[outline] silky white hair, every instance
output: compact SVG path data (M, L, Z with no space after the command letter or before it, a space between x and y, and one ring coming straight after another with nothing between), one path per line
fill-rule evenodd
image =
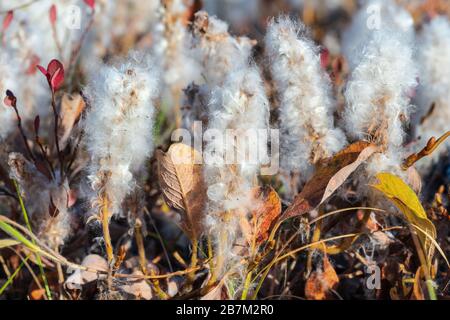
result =
M265 40L266 49L269 57L272 74L280 102L279 114L281 145L281 167L288 171L298 171L307 177L311 174L314 164L321 159L331 156L342 148L347 143L343 132L334 126L334 120L335 102L332 97L331 81L321 66L319 48L308 38L305 26L285 17L280 17L270 22Z
M154 66L150 57L132 53L128 58L115 66L103 65L92 77L86 91L91 107L86 116L84 126L87 150L91 158L91 163L89 167L89 178L94 192L105 192L111 204L113 213L117 213L122 200L134 186L133 173L140 169L144 162L153 153L153 120L155 108L153 102L158 92L159 71Z

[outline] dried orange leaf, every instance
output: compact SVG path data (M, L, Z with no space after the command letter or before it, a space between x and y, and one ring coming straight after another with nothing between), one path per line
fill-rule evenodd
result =
M337 274L335 270L329 261L328 257L325 254L323 261L323 271L317 271L313 272L306 282L305 287L305 295L307 299L312 300L323 300L331 298L330 290L335 289L339 283L339 279Z
M279 217L281 213L281 201L279 196L275 190L271 186L258 188L256 191L255 197L259 203L258 207L253 211L254 216L257 222L257 229L256 240L260 243L264 241L268 238L270 230L273 225Z

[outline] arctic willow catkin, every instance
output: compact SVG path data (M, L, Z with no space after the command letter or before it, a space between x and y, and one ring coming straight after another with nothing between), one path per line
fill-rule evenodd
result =
M108 209L111 214L117 214L123 199L135 185L135 180L133 176L143 165L145 161L153 152L153 139L152 134L154 111L153 99L157 96L159 74L149 57L137 54L131 54L127 59L115 65L103 65L92 77L86 91L91 107L86 116L84 128L85 132L86 147L91 159L89 167L89 179L91 183L93 195L92 200L97 201L105 197L109 202Z
M342 148L346 143L346 139L342 131L334 126L333 114L335 110L335 103L331 95L332 91L330 79L321 66L319 48L307 37L306 27L286 17L280 17L270 22L265 40L266 49L270 60L272 75L279 100L279 114L281 145L281 167L287 171L296 171L302 174L303 181L310 176L313 169L313 165L321 159L329 157Z

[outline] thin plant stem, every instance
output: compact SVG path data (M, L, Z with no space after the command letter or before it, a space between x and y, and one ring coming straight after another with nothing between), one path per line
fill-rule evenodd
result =
M144 207L144 211L149 218L150 222L152 225L157 235L162 247L164 255L167 261L169 268L169 269L172 273L173 271L174 270L170 260L169 255L167 250L166 245L152 217L149 211L146 207Z
M109 215L108 198L105 196L103 196L102 199L101 217L101 221L106 252L109 266L113 264L114 257L112 243L109 228Z
M44 283L44 287L46 292L46 294L49 300L52 300L52 296L44 270L42 261L40 255L36 252L35 254L36 258L40 271L42 279ZM14 180L13 180L19 200L25 223L30 233L32 233L32 230L30 222L28 216L20 191L19 187L16 181ZM32 240L31 238L33 245L36 245L36 243L33 238Z
M63 56L63 52L61 44L59 40L58 33L55 24L52 24L52 33L54 41L58 51L58 53L61 59Z
M55 93L52 89L52 99L51 104L54 116L54 132L55 144L58 157L60 165L60 173L61 179L63 176L64 169L63 164L63 156L60 149L58 133L59 121L59 114L57 110Z
M192 252L190 266L191 268L195 268L197 266L198 262L198 240L196 239L192 239ZM194 271L188 275L188 281L192 284L195 279L195 271Z
M241 300L246 300L247 298L247 297L251 283L252 277L252 271L248 272L245 280L244 287L241 297Z
M217 281L221 272L222 272L223 265L225 260L223 249L228 241L228 235L226 231L220 234L219 244L218 245L218 249L216 253L216 260L213 272L212 271L212 276L210 280L213 283ZM224 214L223 223L228 223L231 217L231 212L227 210Z
M40 282L38 277L35 273L32 268L27 261L26 262L24 256L23 258L19 251L11 247L8 248L16 254L16 255L20 257L21 261L23 261L25 266L28 270L34 281L39 289L42 290L43 288Z
M135 224L135 229L134 233L137 247L138 249L139 261L141 269L145 276L147 273L147 269L146 264L147 266L147 261L145 251L145 247L142 234L142 224L139 218L137 218Z
M48 158L46 151L41 142L39 136L36 135L36 136L35 140L41 152L42 156L47 164L50 172L50 174L55 180L55 174L54 169L52 164Z
M430 138L426 145L420 152L411 154L410 156L405 159L402 165L402 169L405 170L412 166L418 161L423 158L433 153L439 146L441 144L448 138L450 137L450 131L447 131L446 133L442 135L437 141L435 137Z
M16 104L12 105L12 106L15 111L17 120L17 124L26 149L28 154L33 161L34 162L36 162L36 160L28 144L28 140L22 126L22 120L19 113Z
M28 255L21 263L11 276L10 276L4 284L0 289L0 297L6 289L12 282L17 275L25 264L26 260L30 259Z
M410 232L420 261L424 275L428 293L430 300L437 300L436 294L435 290L433 286L433 282L430 273L430 267L423 250L417 235L416 231L412 228L410 228Z

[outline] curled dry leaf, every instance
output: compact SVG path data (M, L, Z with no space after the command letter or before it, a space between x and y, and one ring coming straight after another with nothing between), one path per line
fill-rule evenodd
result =
M179 212L182 218L181 227L191 239L197 239L202 232L202 225L206 193L203 181L203 173L201 164L201 155L193 148L181 143L172 144L166 153L160 150L156 153L158 165L158 175L160 184L164 198L168 205Z
M336 288L339 282L338 276L335 270L328 259L327 255L325 255L323 261L323 271L318 270L318 271L313 272L306 282L305 287L305 295L307 299L312 300L323 300L332 298L331 290Z
M354 171L373 154L379 150L376 146L367 142L359 141L348 146L332 157L324 160L319 163L315 174L306 184L303 189L296 197L293 202L288 208L283 215L283 220L292 217L303 214L317 207L329 198L347 179L350 175Z
M133 296L136 299L152 300L153 296L152 290L149 284L143 278L141 279L131 279L124 284L120 286L120 290L121 290L129 295ZM136 271L132 273L132 275L137 276L144 276L144 274L140 271Z
M256 240L259 244L264 241L268 238L271 228L276 221L279 217L281 213L281 201L279 196L275 190L269 186L264 187L260 187L255 190L255 198L258 202L257 208L253 211L254 219L256 219Z
M96 272L88 271L77 269L74 273L67 278L64 284L66 288L70 290L81 289L83 285L93 281L97 280L99 276ZM82 266L95 270L99 270L106 271L108 270L108 264L106 260L102 257L98 255L92 254L85 257L82 262Z
M68 94L64 94L62 98L60 115L61 117L61 124L59 136L61 137L60 140L61 147L63 148L65 147L70 136L73 128L80 116L85 107L85 102L80 94L74 94L72 95Z

